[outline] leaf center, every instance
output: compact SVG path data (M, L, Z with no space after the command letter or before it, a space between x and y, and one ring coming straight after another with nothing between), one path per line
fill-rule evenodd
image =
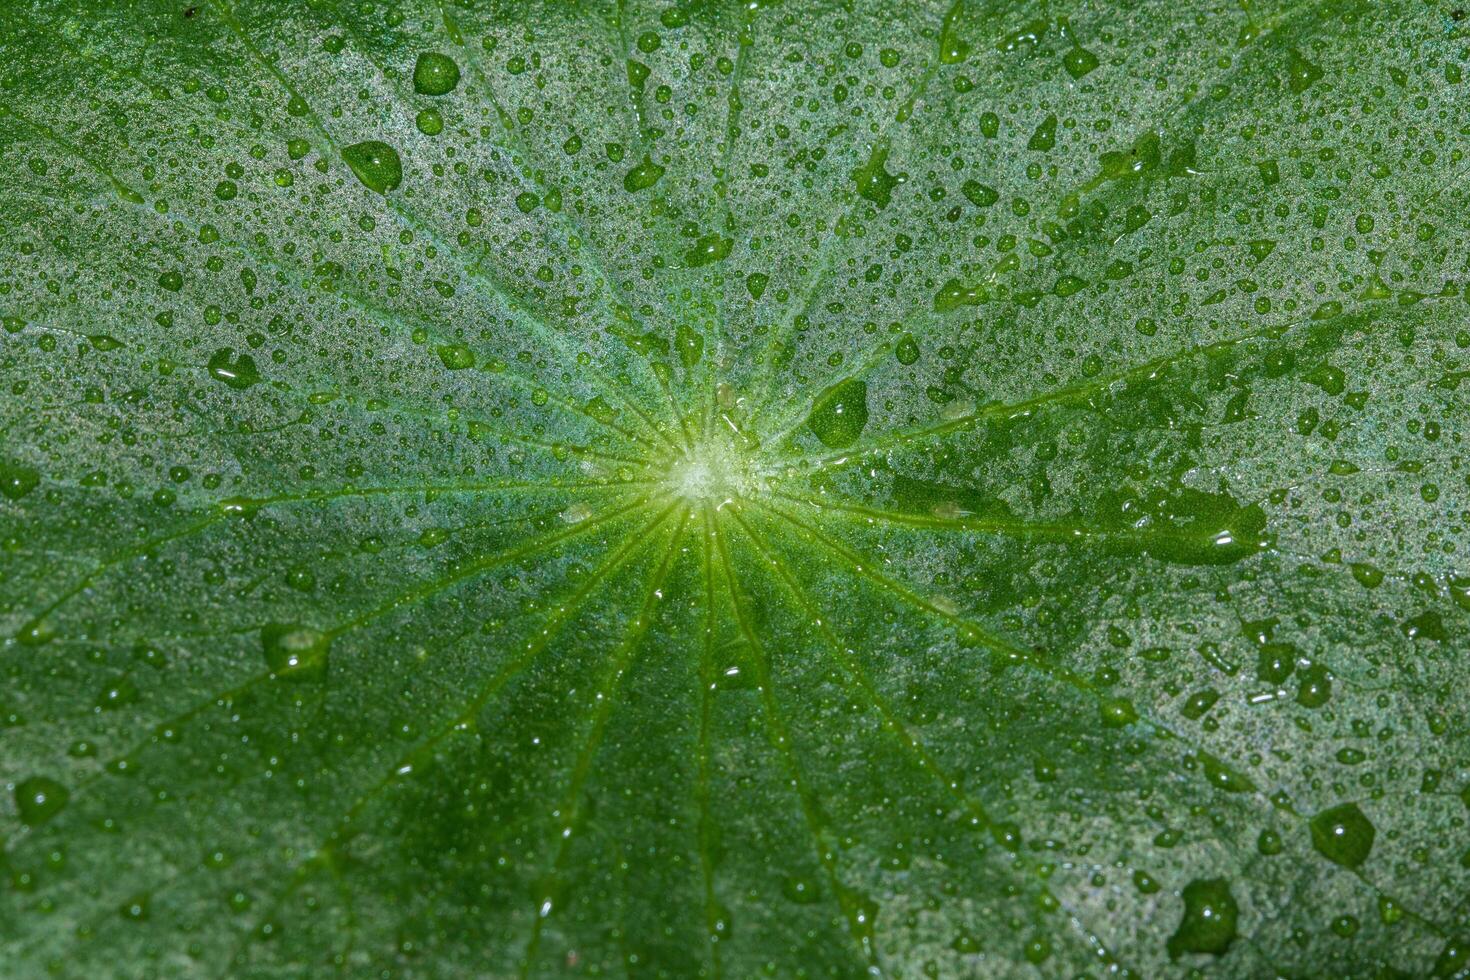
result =
M731 441L716 437L702 440L671 465L665 479L670 493L692 502L708 502L719 506L759 489L760 481L742 452Z

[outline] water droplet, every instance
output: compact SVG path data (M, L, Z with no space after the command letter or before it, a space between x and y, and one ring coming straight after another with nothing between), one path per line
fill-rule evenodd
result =
M444 120L442 114L435 108L431 107L419 111L415 118L416 128L426 136L437 136L444 130Z
M32 647L46 644L54 638L55 632L51 623L43 616L32 620L23 626L16 636L17 642L24 646Z
M994 188L973 179L968 179L961 185L961 192L975 207L986 208L991 206L999 200L999 192Z
M950 312L964 306L977 306L989 301L991 296L988 290L982 285L967 286L958 279L953 278L946 281L934 297L933 306L935 312Z
M1058 120L1055 114L1048 114L1037 127L1028 141L1027 146L1031 151L1045 152L1051 150L1055 145Z
M642 161L626 173L623 180L623 187L630 193L635 193L654 186L665 173L665 168L653 162L649 155L645 155Z
M135 683L126 675L109 684L101 691L97 699L97 707L102 710L112 710L135 703L139 697L139 691Z
M1092 52L1080 46L1073 46L1063 57L1063 67L1073 79L1080 79L1094 70L1099 66L1100 62L1097 56Z
M1245 775L1230 767L1221 760L1209 754L1201 753L1200 758L1201 767L1208 783L1221 791L1231 793L1249 792L1256 789L1255 784Z
M717 232L698 237L691 249L686 252L685 261L689 267L699 267L722 260L728 256L733 248L733 239L721 237Z
M1463 938L1452 938L1446 942L1433 966L1431 975L1436 978L1460 977L1470 965L1470 940Z
M1133 703L1127 699L1121 698L1111 698L1102 702L1099 707L1100 721L1103 726L1109 728L1120 728L1136 722L1139 716Z
M782 886L783 894L791 901L798 904L810 904L816 902L820 897L820 892L814 882L805 878L790 876L785 879Z
M1297 49L1290 49L1289 54L1289 62L1287 79L1290 90L1294 93L1301 93L1323 77L1324 73L1322 69L1308 60Z
M402 180L402 166L398 152L389 144L376 140L368 140L345 147L342 151L343 159L365 187L383 195L398 187Z
M467 346L460 344L448 344L438 347L437 353L445 368L456 371L472 368L475 363L475 355Z
M880 143L874 146L865 165L853 171L852 178L856 185L859 196L876 204L881 208L886 208L890 203L893 189L907 180L907 174L892 174L886 171L885 165L890 151L886 144Z
M1193 880L1184 887L1181 894L1184 904L1184 909L1180 924L1167 943L1168 953L1173 960L1186 953L1200 953L1218 956L1224 954L1237 935L1238 907L1225 878Z
M0 462L0 494L11 500L19 500L34 490L39 483L40 475L34 468L22 464Z
M442 53L434 52L424 52L419 55L413 72L413 84L416 92L423 95L440 96L452 92L457 86L460 80L460 69L454 59Z
M297 624L271 623L261 628L261 637L264 655L270 671L278 677L305 678L320 676L325 669L331 637L321 631Z
M67 804L70 792L55 780L42 776L35 776L17 783L14 790L14 798L21 822L28 827L40 826L56 816Z
M250 354L241 354L236 358L232 349L222 348L214 353L206 364L210 377L235 389L242 390L249 388L261 380L256 364Z
M1314 664L1302 669L1296 700L1302 707L1315 708L1323 706L1330 700L1332 693L1332 683L1325 667L1319 664Z
M1450 632L1446 628L1441 614L1433 610L1427 610L1418 615L1405 620L1400 627L1405 636L1412 640L1428 640L1445 644L1450 638Z
M1187 565L1213 565L1233 563L1255 554L1266 544L1266 515L1258 504L1242 504L1229 494L1207 492L1184 488L1172 492L1154 494L1142 506L1151 515L1147 523L1158 530L1158 535L1147 543L1148 553L1162 560Z
M867 424L869 414L866 402L867 396L867 383L858 379L849 379L830 388L819 397L808 418L808 425L822 443L831 448L843 448L855 442Z
M1262 645L1258 653L1257 672L1258 679L1266 683L1279 684L1285 681L1294 671L1298 654L1296 648L1290 644L1280 643L1267 643Z
M1351 869L1359 867L1368 857L1376 836L1376 829L1355 803L1347 803L1323 810L1311 819L1310 828L1312 843L1315 850L1332 862Z
M701 334L685 324L681 324L676 331L675 345L682 363L686 370L692 369L701 362L704 345L704 339Z

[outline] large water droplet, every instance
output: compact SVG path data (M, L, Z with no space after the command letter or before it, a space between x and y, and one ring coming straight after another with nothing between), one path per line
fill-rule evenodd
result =
M474 353L467 346L460 344L448 344L440 346L437 350L438 356L445 367L450 370L463 370L473 367L475 363Z
M873 148L865 165L853 171L852 176L859 196L876 204L881 208L886 208L890 202L893 189L907 180L907 174L894 175L888 172L885 166L890 151L888 146L880 143Z
M808 418L808 425L822 443L832 448L842 448L850 445L857 440L868 421L867 386L863 380L849 379L830 388L822 394L814 406Z
M262 627L261 634L264 655L271 672L277 676L303 679L318 676L325 670L331 636L318 630L298 624L273 623Z
M653 162L650 156L645 155L641 163L632 168L624 177L623 184L625 189L631 194L654 186L665 172L665 168Z
M1183 916L1178 927L1166 944L1170 958L1176 958L1185 953L1200 953L1218 956L1224 954L1237 935L1238 906L1231 892L1229 882L1222 878L1193 880L1184 887L1181 894L1184 904Z
M207 363L207 369L211 378L238 390L247 389L261 380L256 364L249 354L241 354L237 358L231 348L224 348L215 352Z
M42 776L35 776L17 783L14 790L14 797L21 823L29 827L35 827L45 823L57 815L66 805L69 799L69 791L55 780Z
M734 244L733 239L721 237L717 232L699 237L695 242L694 246L685 253L685 261L691 267L699 267L722 260L730 254Z
M1320 811L1309 823L1313 848L1330 861L1350 869L1358 868L1368 858L1376 836L1376 829L1355 803L1346 803Z
M371 190L383 194L395 189L402 183L402 166L398 152L389 144L376 140L369 140L345 147L342 151L343 159L362 183Z
M416 92L425 95L438 96L448 94L456 88L460 80L460 70L458 64L450 56L436 52L424 52L418 56L413 75L413 84Z
M12 500L20 500L36 488L40 478L38 471L31 467L16 463L8 463L0 462L0 495Z

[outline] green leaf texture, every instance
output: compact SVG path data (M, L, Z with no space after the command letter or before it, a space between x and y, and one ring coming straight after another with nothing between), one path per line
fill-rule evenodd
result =
M11 977L687 977L1454 976L1470 967L1467 404L1470 338L1465 12L1439 2L896 0L401 0L11 0L0 18L0 972Z

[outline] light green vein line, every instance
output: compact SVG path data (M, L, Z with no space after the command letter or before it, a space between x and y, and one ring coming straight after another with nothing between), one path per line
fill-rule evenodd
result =
M833 499L823 499L773 490L768 491L770 496L801 504L871 527L880 522L920 529L956 533L989 533L1025 540L1040 540L1059 543L1082 541L1125 541L1143 550L1150 542L1181 543L1193 546L1200 544L1202 538L1193 538L1158 528L1138 528L1116 529L971 517L949 519L872 507Z
M470 730L476 723L475 716L503 687L530 666L558 635L561 628L581 610L588 600L654 533L680 504L671 503L636 533L628 536L578 587L570 597L557 601L539 629L520 654L501 667L451 719L398 759L385 776L359 795L316 846L312 855L301 861L291 873L289 882L276 896L264 918L269 919L301 874L325 854L330 845L345 838L366 806L397 781L411 775L418 760L427 756L446 738L456 732ZM226 968L237 959L251 933L247 931L226 964Z
M666 551L648 581L638 614L629 623L624 636L595 687L596 707L588 733L574 763L571 778L556 812L561 818L562 828L551 874L553 881L559 884L566 872L566 862L582 806L585 785L609 718L622 694L622 684L638 646L657 618L664 583L675 560L684 535L684 525L689 516L687 505L681 505ZM543 924L554 909L542 903L538 908L521 960L521 978L528 978L539 947ZM538 895L536 901L551 900Z
M573 401L548 389L535 380L507 370L494 376L509 379L533 391L545 391L551 403L562 409L588 419L648 449L656 448L649 441L622 427L601 419ZM96 163L43 124L37 123L12 111L9 115L74 155L100 176L121 187L120 182L104 167ZM344 290L323 295L349 303L365 311L391 319L406 328L411 326L398 314L350 291ZM477 423L503 439L528 446L555 451L561 446L476 419ZM448 421L442 415L408 407L392 399L370 394L368 399L382 402L396 412L436 423ZM292 272L269 255L233 239L226 242L290 279ZM649 460L639 456L626 456L585 447L574 447L580 454L640 466L649 466ZM40 324L43 329L79 336L87 335L63 326ZM358 395L346 395L343 400L361 412ZM140 211L150 214L158 213L142 203L125 198ZM278 383L273 390L286 390L299 397L304 397L298 389ZM251 433L218 433L224 438L237 438ZM304 292L310 292L302 281L293 279L293 284ZM332 379L319 384L335 388L336 380ZM157 245L161 251L168 251L163 245ZM203 372L203 367L196 364L195 369Z
M1022 647L995 635L985 628L946 609L900 582L878 571L879 562L834 539L814 526L797 518L783 510L761 501L745 498L748 503L790 525L829 552L840 557L850 570L867 578L907 603L940 619L959 630L964 640L985 646L1017 663L1027 663L1079 689L1097 695L1096 689L1090 682L1061 665L1041 658Z
M471 489L466 486L445 485L437 488L340 488L320 494L308 492L260 498L234 497L220 500L199 518L171 531L156 535L122 550L94 565L90 571L32 616L23 628L26 633L41 628L45 620L71 599L98 581L100 577L119 565L144 555L168 543L193 537L229 517L242 515L264 507L300 502L403 493L452 492L501 492L520 489L542 489L538 484L527 482L500 486L488 485ZM649 485L644 481L632 481L618 488L622 490ZM586 530L584 522L571 530ZM603 486L590 482L585 489Z
M752 425L769 405L773 394L775 354L791 335L797 320L809 314L818 295L830 276L838 251L836 243L844 245L851 236L840 231L860 210L863 201L860 197L838 220L832 232L824 236L818 252L818 266L795 313L774 331L757 368L757 374L750 388L755 404L749 421ZM893 126L907 120L914 104L925 92L940 63L937 49L932 61L896 114L885 122L873 142L874 152L885 151L890 147ZM941 22L941 38L944 25L950 24L962 8L963 0L954 0Z
M717 208L723 213L727 230L735 225L734 213L729 204L733 182L730 170L736 142L740 134L740 119L744 107L740 89L754 37L746 38L752 28L757 10L747 3L740 6L740 25L736 30L737 53L729 84L724 144L721 153L718 180L724 187L717 185L704 217L707 224L711 212ZM711 350L706 369L706 400L701 431L709 432L716 412L719 370L724 358L727 308L726 293L731 277L724 277L725 281L716 292L714 331L713 343L708 344Z
M472 261L456 244L446 241L390 195L383 198L388 207L412 228L426 235L445 253L459 258L464 273L474 281L484 285L511 310L521 314L523 319L570 363L575 363L575 357L570 356L560 334L534 310L532 304L515 294L483 269L479 260ZM287 92L307 107L307 117L339 159L343 151L323 122L321 117L279 67L265 55L244 29L226 0L209 0L227 26L259 65ZM594 366L590 367L606 387L606 391L640 417L675 450L679 449L647 415L637 402L629 398Z
M227 701L244 693L273 676L269 671L249 679L233 689L216 695L173 718L154 725L155 735L148 740L140 743L118 758L125 759L158 740L156 733L165 727L182 723L221 701ZM419 746L397 765L383 782L373 787L367 797L370 798L387 787L400 772L405 761L411 761L417 752L430 748L464 723L460 714L451 724L432 737L429 744ZM298 865L286 886L278 895L272 907L272 911L299 886L303 873L321 860L330 862L330 855L321 853L327 842L323 841L316 849L317 854ZM586 592L576 593L571 601L578 604L568 610L558 603L559 614L566 613L561 619L549 618L548 622L554 624L544 627L533 645L537 651L544 648L567 618L576 611L587 596ZM473 632L477 628L472 625L425 649L432 651L448 647ZM613 573L617 566L606 564L595 571L589 584L594 587ZM669 513L672 507L644 528L644 532L632 540L645 540ZM502 686L528 665L536 654L532 651L524 663L518 665L513 672L499 679ZM76 789L77 794L107 774L106 769L91 776ZM188 877L174 874L162 883L172 887ZM161 885L156 883L149 891L149 895L156 895ZM232 962L243 948L243 940L231 958ZM364 804L368 799L359 799L358 804ZM345 831L338 829L332 836Z
M224 509L217 509L172 531L154 536L118 552L112 557L99 562L84 576L53 599L31 618L22 629L22 636L32 635L40 637L39 631L46 629L45 620L68 601L96 582L98 578L114 567L143 555L156 548L173 541L189 538L226 519L227 513Z
M523 434L477 417L465 417L461 419L452 419L442 415L411 409L395 404L390 407L391 412L421 419L436 424L447 424L452 427L462 422L468 436L470 427L477 426L504 441L547 451L555 455L568 451L573 455L603 460L647 469L653 465L647 457L620 454L573 443L561 443ZM359 400L358 395L349 395L342 399L356 407ZM364 408L364 413L372 413L374 409Z
M579 586L569 599L558 601L540 629L526 645L521 654L499 670L476 694L447 726L413 749L396 764L382 783L378 785L379 789L405 773L404 768L429 751L452 732L474 725L475 716L504 685L524 671L551 642L565 624L577 613L596 590L610 578L640 548L680 505L676 502L668 505L637 532L628 536ZM349 825L367 800L360 797L343 820L342 827Z
M860 665L850 657L828 623L827 619L766 541L735 508L730 508L730 515L797 602L806 612L826 641L834 656L850 676L860 693L879 713L888 729L899 734L901 743L926 772L933 776L952 793L958 793L965 808L985 826L995 822L981 801L960 793L956 780L944 773L903 721L898 718L873 685Z
M338 956L337 975L344 976L352 960L352 956L358 942L360 932L354 897L342 872L335 862L327 862L335 884L339 900L342 904L346 918L346 944Z
M787 463L804 466L807 472L845 465L868 453L886 450L965 429L987 419L1002 418L1011 420L1029 417L1038 409L1051 404L1098 394L1117 384L1157 379L1170 365L1202 353L1215 354L1243 344L1276 336L1309 321L1298 319L1285 324L1261 328L1207 344L1194 344L1182 350L1160 356L1121 371L1078 384L1063 387L1017 402L990 404L951 419L913 429L891 430L866 443L858 443L840 452L819 456L773 457L766 461L775 464Z
M631 87L630 100L634 112L633 147L633 156L651 152L653 148L648 145L648 130L645 92L641 88ZM670 406L675 420L684 438L686 448L693 450L695 439L686 422L686 410L670 386L667 374L654 368L653 373ZM632 59L633 43L627 28L626 0L616 0L615 25L618 34L617 43L621 50L613 49L618 55L617 64L625 66ZM647 328L634 312L628 310L633 322Z
M805 825L833 894L849 926L849 932L870 972L881 972L876 951L864 936L867 931L859 921L846 898L848 892L838 875L835 858L822 837L822 828L817 805L806 783L793 749L790 735L774 695L769 666L769 656L750 621L741 596L728 547L719 521L714 521L714 537L737 625L745 639L759 655L756 659L757 683L773 746L781 756L797 796Z
M548 548L606 525L620 518L662 502L660 498L642 497L606 513L588 518L566 528L534 539L520 547L480 558L458 569L449 575L418 585L373 608L326 631L328 638L334 638L396 610L415 606L470 578L491 569L544 551Z
M430 483L399 486L347 486L260 497L234 497L221 501L219 505L227 509L248 511L256 508L288 503L324 501L347 498L362 498L382 496L422 495L435 498L446 495L492 493L511 491L545 491L568 490L588 491L605 490L625 491L630 488L654 485L658 481L646 480L608 481L561 481L505 480L480 483Z
M715 862L713 852L714 827L710 804L711 767L710 735L716 667L715 662L716 601L711 549L714 541L714 517L711 506L706 501L701 508L702 535L700 544L701 572L705 595L704 631L699 676L701 685L699 730L697 751L698 767L696 790L699 811L698 826L698 845L704 892L706 928L709 941L713 980L720 980L723 974L719 942L720 915L714 884Z
M758 553L764 558L821 633L829 649L844 671L845 687L857 694L879 713L886 729L894 734L912 763L941 786L970 817L977 826L993 828L996 822L980 798L962 789L962 782L943 768L887 701L830 626L828 618L764 539L744 518L737 509L731 509L731 517L745 533ZM1041 889L1066 909L1073 924L1096 950L1105 949L1096 932L1083 924L1078 913L1066 906L1042 884ZM1034 863L1019 851L1015 856L1016 861L1034 868ZM1102 962L1117 965L1108 955Z

